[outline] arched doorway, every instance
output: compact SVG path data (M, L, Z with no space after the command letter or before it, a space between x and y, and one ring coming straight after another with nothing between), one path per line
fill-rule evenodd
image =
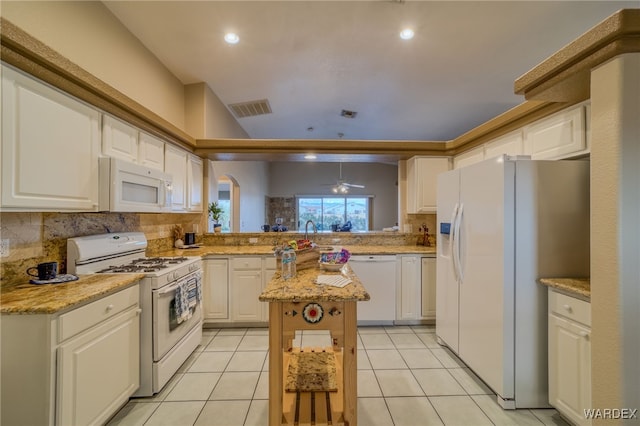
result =
M222 228L221 232L239 232L240 216L239 199L240 201L240 188L236 180L232 176L224 175L217 179L217 199L224 212L221 220Z

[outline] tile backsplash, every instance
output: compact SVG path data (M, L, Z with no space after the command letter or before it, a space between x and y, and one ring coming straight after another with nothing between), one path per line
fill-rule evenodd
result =
M196 235L196 243L208 245L245 245L249 236L257 238L259 244L272 244L274 240L294 238L295 233L215 234L201 234L202 230L206 229L206 215L199 213L146 214L130 213L54 213L32 212L20 213L4 212L0 214L0 238L10 240L10 255L0 260L0 282L20 276L25 276L26 269L45 261L57 261L59 265L59 273L66 273L66 242L68 238L112 232L127 232L136 231L143 232L148 240L147 254L152 254L173 248L173 230L176 225L181 225L186 233L198 228L201 232ZM320 233L313 238L322 243L354 244L415 244L421 234L417 230L425 223L431 236L430 242L435 245L436 215L408 215L400 228L400 232L386 233L381 232L365 233ZM289 206L285 199L272 200L280 215ZM412 231L404 233L404 224L408 224Z
M199 213L181 214L97 213L14 213L2 212L0 216L0 238L10 240L10 255L0 261L0 279L4 280L19 275L23 275L27 268L46 261L57 261L59 265L59 273L66 273L66 242L68 238L112 232L128 232L137 231L145 233L149 243L148 251L157 251L171 248L173 244L172 231L175 225L181 224L186 233L194 229L194 225L204 230L204 215Z

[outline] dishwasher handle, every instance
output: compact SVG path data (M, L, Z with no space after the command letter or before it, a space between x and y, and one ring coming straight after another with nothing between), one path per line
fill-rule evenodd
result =
M395 262L396 260L395 256L381 256L371 255L367 256L365 255L361 255L359 256L353 256L352 255L348 262Z

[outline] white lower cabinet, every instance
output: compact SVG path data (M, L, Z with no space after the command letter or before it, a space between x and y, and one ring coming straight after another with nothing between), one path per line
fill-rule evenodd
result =
M420 256L414 255L408 255L406 256L398 256L399 264L398 270L399 276L397 280L399 284L399 294L397 295L396 320L419 320L421 313L421 309L420 305L421 301L421 260Z
M139 288L135 285L63 314L13 315L2 315L2 362L1 423L9 425L77 425L104 424L128 399L139 387L140 338L139 301Z
M85 332L58 347L58 362L57 425L79 425L102 424L116 411L120 408L139 387L139 358L140 342L139 311L137 306L133 306L121 314L93 329Z
M263 290L265 289L269 282L273 277L277 269L277 265L276 258L273 256L263 258L263 266L264 270L263 281ZM260 302L263 306L263 320L268 322L269 318L269 307L268 303Z
M204 259L204 284L203 288L204 308L204 322L209 324L234 322L245 323L262 323L268 321L268 304L257 300L277 269L274 256L239 256L230 258L222 257L209 257Z
M262 287L262 280L260 271L232 271L232 307L231 312L233 321L262 321L262 303L258 300Z
M204 306L204 322L211 320L229 320L229 260L225 258L221 258L209 259L205 258L203 262L204 268L203 304Z
M436 315L436 260L435 256L430 257L421 257L421 318L427 320L431 320L435 321Z
M568 419L576 425L590 425L591 421L585 418L584 410L591 407L591 377L590 306L588 302L549 290L549 312L548 333L549 345L548 349L549 373L549 403Z
M398 255L398 275L397 279L398 285L397 295L396 318L399 321L435 320L436 294L436 260L434 256L426 257L419 255Z

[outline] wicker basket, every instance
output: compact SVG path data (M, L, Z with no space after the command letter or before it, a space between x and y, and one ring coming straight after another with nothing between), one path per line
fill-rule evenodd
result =
M320 256L320 250L316 248L306 248L308 249L296 250L296 270L301 270L314 268L318 268L318 263ZM281 271L281 262L282 258L279 254L276 259L277 259L277 269Z

